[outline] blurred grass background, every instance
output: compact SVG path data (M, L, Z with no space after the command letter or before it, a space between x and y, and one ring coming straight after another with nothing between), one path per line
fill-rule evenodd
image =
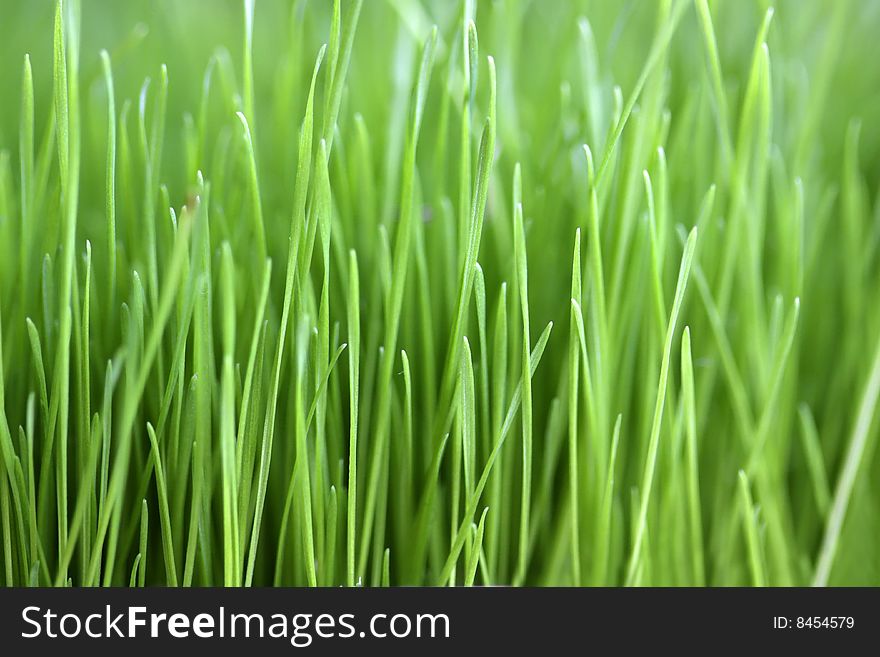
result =
M797 447L796 405L804 402L813 410L833 488L880 327L878 259L880 240L880 66L876 66L880 3L874 0L778 0L767 42L771 56L771 168L781 172L766 194L766 240L761 253L767 272L761 303L770 308L777 293L790 298L778 258L789 238L775 222L784 180L803 180L806 250L819 258L805 278L793 379L786 382L787 415L773 429L789 433L782 471L795 533L806 552L818 545L821 523L813 507L804 458ZM655 30L658 2L478 0L476 18L481 55L492 54L498 67L498 153L480 260L491 292L510 279L512 256L507 200L515 163L522 163L530 238L528 242L532 327L567 326L572 233L586 215L586 182L581 145L588 142L598 157L613 110L615 84L627 99L642 69ZM106 136L106 98L98 54L105 47L112 55L117 109L129 98L135 108L145 78L157 79L161 64L168 66L169 96L161 172L173 206L184 204L192 182L184 149L184 115L199 108L206 62L222 53L209 120L211 137L238 129L233 110L242 77L242 7L237 0L82 1L81 86L83 153L78 242L89 239L97 253L104 249L103 155ZM455 75L447 76L449 48L458 47L459 1L366 0L360 17L339 123L340 135L352 135L356 113L369 125L379 212L386 223L395 218L399 161L415 59L432 24L440 26L438 57L424 122L435 127L443 85L461 85ZM288 231L298 132L316 52L327 39L333 3L326 1L257 0L254 45L257 148L264 216L271 254L282 264ZM693 225L709 185L727 186L711 112L711 94L696 12L687 10L671 42L665 65L665 107L672 117L666 148L673 224ZM38 147L52 116L52 0L0 0L0 146L17 162L22 57L29 52L33 66ZM880 456L870 450L848 513L832 582L880 585ZM710 1L731 118L740 116L756 33L770 4L764 0ZM427 128L417 156L427 218L440 216L434 199L446 193L455 198L454 165L436 159L437 132ZM550 348L535 378L535 427L545 427L566 355L562 347ZM700 444L728 443L725 426L732 421L729 401L720 383L709 398L697 402L709 409ZM695 336L696 368L719 367L708 323L692 289L688 321ZM762 356L747 341L734 307L725 319L745 382L760 379L754 362ZM577 24L580 16L588 16L599 56L595 79L586 67ZM20 373L6 369L9 425L22 424L25 391L13 385ZM617 399L631 429L648 425L642 391ZM731 477L742 464L725 461L734 453L725 446L708 459L704 487L726 466ZM858 124L857 171L847 179L846 138ZM622 480L635 486L643 464L633 455L624 460ZM846 185L854 189L856 228L846 231ZM619 238L613 229L604 235L609 270ZM620 193L622 176L638 175L647 160L618 175L610 197ZM487 105L486 67L481 63L478 106ZM7 313L15 279L8 275L0 281ZM202 168L209 181L218 175L210 149ZM411 324L403 333L419 356L418 331ZM678 257L667 259L666 288L674 281ZM814 223L829 198L832 205L821 231ZM630 364L651 361L657 349L648 347ZM360 254L365 271L376 265L372 252ZM612 199L605 208L609 222L621 210ZM597 114L588 112L587 92L599 99ZM859 247L858 271L851 270L852 246ZM275 273L272 295L280 296L281 276ZM628 447L638 452L641 437ZM711 280L714 263L705 263Z

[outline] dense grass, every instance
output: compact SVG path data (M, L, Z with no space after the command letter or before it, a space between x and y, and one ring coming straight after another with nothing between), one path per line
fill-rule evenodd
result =
M831 2L672 0L618 2L424 2L401 0L87 3L3 0L0 126L0 521L3 582L20 585L378 585L382 584L699 585L880 584L880 457L875 450L880 382L880 157L880 73L873 63L880 5L864 0Z

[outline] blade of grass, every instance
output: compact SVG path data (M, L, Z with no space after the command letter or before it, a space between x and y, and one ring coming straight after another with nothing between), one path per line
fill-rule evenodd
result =
M878 341L869 376L864 386L857 416L852 431L841 471L836 484L831 507L829 512L812 582L813 586L822 587L828 584L848 508L858 474L871 437L871 427L880 394L880 339Z
M742 515L749 556L749 563L753 586L763 587L767 585L767 581L765 572L764 561L757 523L757 510L752 501L748 478L744 471L740 470L738 475L740 498L742 509Z
M651 499L653 481L655 473L666 393L669 364L676 325L688 280L693 259L697 236L697 227L690 231L683 255L672 309L667 327L657 394L640 493L640 498L632 550L627 570L626 580L628 585L632 585L636 578L642 555L642 544L646 530L648 506Z
M696 418L696 402L694 388L694 374L691 348L690 329L686 326L683 333L681 352L681 376L685 422L686 441L687 499L689 533L693 582L697 586L705 586L705 560L703 549L702 511L700 497Z

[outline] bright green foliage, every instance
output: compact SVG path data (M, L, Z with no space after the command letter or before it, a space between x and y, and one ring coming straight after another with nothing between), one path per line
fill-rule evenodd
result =
M16 585L880 585L880 305L880 71L873 63L880 4L866 0L828 2L709 0L634 2L272 0L80 2L0 0L5 37L0 47L0 378L0 582Z

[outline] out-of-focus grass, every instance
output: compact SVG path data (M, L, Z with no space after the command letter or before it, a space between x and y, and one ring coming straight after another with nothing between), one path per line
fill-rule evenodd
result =
M875 449L880 381L880 314L874 301L880 280L880 71L871 66L880 5L866 0L751 2L688 0L612 2L215 1L94 3L0 2L0 327L0 551L6 584L297 584L764 585L880 584L880 463Z

